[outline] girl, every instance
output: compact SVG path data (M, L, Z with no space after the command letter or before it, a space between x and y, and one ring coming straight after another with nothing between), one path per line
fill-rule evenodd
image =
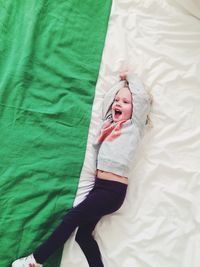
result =
M97 156L96 165L96 177L94 186L85 199L85 200L70 210L64 217L61 223L47 240L37 248L31 255L17 260L12 263L12 267L41 267L43 263L47 260L49 256L53 254L58 247L62 246L74 230L78 227L75 239L77 241L86 257L90 267L104 267L98 245L92 235L92 233L97 223L104 215L112 213L120 208L125 198L128 182L128 175L139 141L143 134L150 108L150 98L136 74L128 78L125 74L120 76L121 80L106 94L103 104L103 112L101 129L97 139L94 144Z

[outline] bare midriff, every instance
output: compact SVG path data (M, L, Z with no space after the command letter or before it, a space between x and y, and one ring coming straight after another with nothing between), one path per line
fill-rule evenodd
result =
M96 174L97 178L104 179L104 180L108 180L120 182L126 184L128 184L128 178L123 176L117 175L113 173L100 170L97 170Z

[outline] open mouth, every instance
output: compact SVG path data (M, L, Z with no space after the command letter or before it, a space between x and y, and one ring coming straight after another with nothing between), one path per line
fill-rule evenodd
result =
M122 111L118 110L120 109L115 109L114 114L115 114L115 118L117 119L121 116L119 115L122 115Z

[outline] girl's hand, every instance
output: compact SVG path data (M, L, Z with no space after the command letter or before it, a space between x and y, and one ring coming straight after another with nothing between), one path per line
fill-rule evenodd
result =
M128 71L123 71L125 72L122 72L119 74L120 78L120 80L126 80L127 79Z

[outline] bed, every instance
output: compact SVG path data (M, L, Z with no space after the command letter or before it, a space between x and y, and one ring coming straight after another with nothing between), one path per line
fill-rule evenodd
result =
M126 200L120 210L111 215L105 216L98 224L94 234L100 246L105 266L114 267L198 267L200 260L200 235L199 231L200 215L200 107L200 79L198 74L200 70L200 1L141 0L113 0L109 23L98 80L96 87L85 160L74 205L78 204L92 187L94 181L93 172L93 156L91 143L98 125L102 100L106 91L118 80L120 71L136 72L142 79L147 89L153 96L153 105L151 111L152 128L146 129L145 136L139 149L136 163L133 167L129 179L129 186ZM65 245L62 258L61 267L67 266L74 267L78 266L86 267L87 263L81 251L76 243L70 241L75 238L73 234L71 238Z

